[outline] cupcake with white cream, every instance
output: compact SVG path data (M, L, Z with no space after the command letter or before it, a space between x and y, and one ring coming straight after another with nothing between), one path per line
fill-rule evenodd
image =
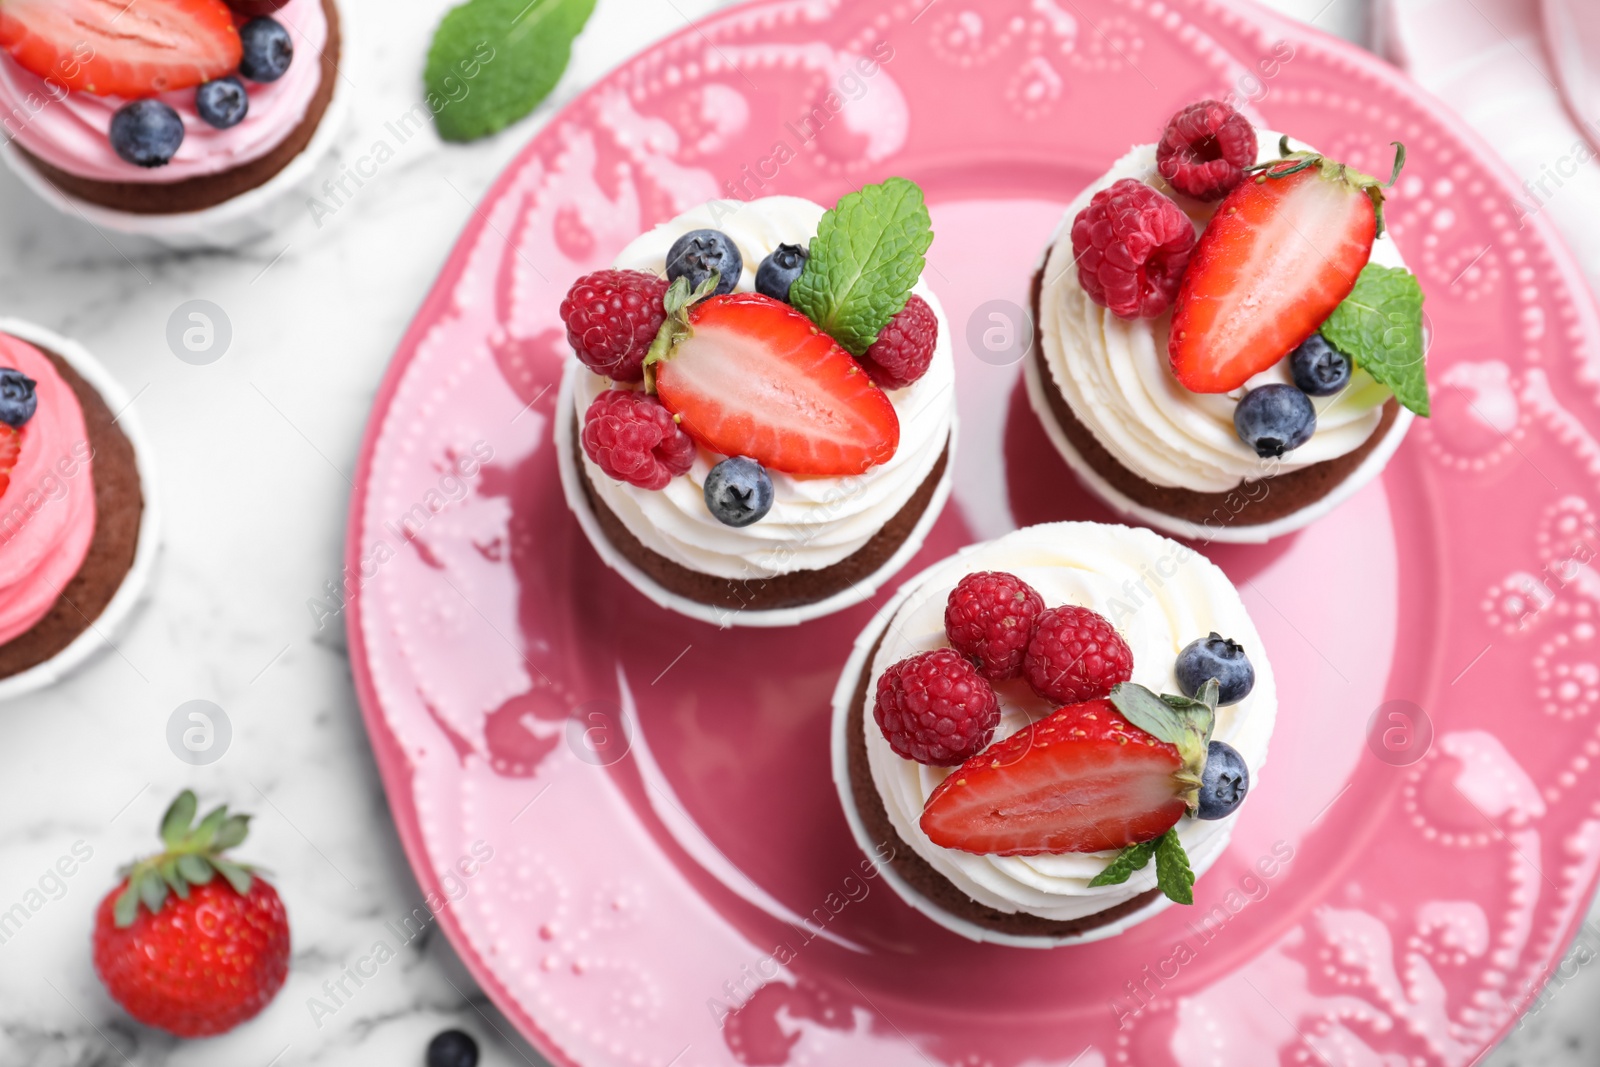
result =
M1193 884L1225 851L1239 809L1265 760L1277 708L1275 683L1258 634L1235 589L1219 569L1192 549L1146 530L1089 523L1058 523L1027 528L961 551L908 582L860 635L834 695L833 772L852 832L903 899L936 922L973 940L1045 948L1117 934L1174 902L1190 903Z
M1160 144L1137 146L1071 204L1035 280L1033 298L1039 341L1025 369L1030 402L1059 451L1083 481L1117 511L1175 535L1205 540L1258 542L1298 529L1326 513L1382 472L1417 414L1428 414L1420 290L1383 225L1384 185L1268 131L1258 131L1227 105L1204 101L1176 115Z
M786 626L860 603L917 551L948 496L955 423L954 371L949 332L937 299L920 278L932 232L919 189L908 181L893 179L845 197L833 211L794 196L702 205L644 234L621 252L612 269L578 279L561 310L576 357L565 371L555 432L567 500L602 559L658 604L719 625ZM895 226L903 241L866 243L880 259L847 264L859 237Z

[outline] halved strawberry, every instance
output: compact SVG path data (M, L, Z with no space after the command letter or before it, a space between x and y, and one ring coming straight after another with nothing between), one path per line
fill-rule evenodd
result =
M680 291L668 295L669 319L648 363L659 398L692 438L715 453L752 458L771 469L793 474L838 476L858 474L893 457L899 442L899 419L888 397L844 348L792 307L761 294L739 293L715 297L681 310L685 295Z
M5 423L0 423L0 497L3 497L9 486L9 476L20 457L21 447L21 436L18 430Z
M919 824L935 845L975 854L1028 855L1109 850L1153 840L1177 824L1194 789L1178 777L1185 770L1178 748L1131 724L1109 700L1101 699L1063 708L973 757L951 774L930 795Z
M1383 188L1378 180L1314 153L1289 153L1284 144L1284 158L1247 177L1222 202L1192 255L1174 307L1169 345L1170 364L1180 384L1197 393L1223 393L1240 387L1251 377L1278 362L1306 340L1351 292L1382 228ZM1403 160L1403 149L1396 162L1396 177Z
M96 95L139 98L196 86L233 72L240 64L242 45L232 12L219 0L0 0L0 44L22 67L55 85Z

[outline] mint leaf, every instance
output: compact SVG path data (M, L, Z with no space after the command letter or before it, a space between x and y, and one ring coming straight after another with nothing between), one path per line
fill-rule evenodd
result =
M487 136L528 115L553 90L569 63L572 43L591 15L597 0L470 0L447 13L434 36L424 74L427 104L444 141L466 142Z
M906 179L895 177L847 195L822 218L804 270L791 288L790 302L853 355L860 356L871 346L883 328L902 310L925 265L925 254L934 239L922 189Z
M1431 413L1425 371L1422 320L1423 294L1415 276L1406 270L1370 264L1363 269L1350 296L1338 306L1321 328L1324 338L1351 359L1355 367L1366 370L1374 380L1390 389L1402 405L1425 418Z
M1158 886L1169 899L1179 904L1192 905L1195 876L1175 828L1169 830L1155 842L1155 853Z
M1158 839L1140 844L1126 846L1104 870L1088 883L1091 888L1125 883L1134 872L1143 869L1155 853Z

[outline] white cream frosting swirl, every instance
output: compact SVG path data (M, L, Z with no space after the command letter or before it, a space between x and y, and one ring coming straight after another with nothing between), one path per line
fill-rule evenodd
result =
M921 282L914 291L931 305L939 320L939 337L933 361L924 378L903 389L886 391L900 419L900 442L894 457L856 477L800 477L773 471L774 505L765 518L745 528L723 526L707 509L703 495L705 479L721 456L702 448L691 471L658 492L611 480L585 456L581 458L597 495L644 546L689 569L723 578L764 577L831 566L858 551L903 508L932 471L948 441L955 418L954 367L949 325L934 294ZM754 291L755 268L781 243L809 246L825 208L799 197L770 197L747 202L717 201L696 208L635 239L615 260L615 267L664 273L668 250L676 239L691 230L715 227L735 241L745 261L738 291ZM593 399L614 384L573 361L566 372L574 378L572 396L579 428Z
M1052 379L1076 416L1123 466L1154 485L1223 493L1244 481L1292 471L1354 452L1377 430L1391 392L1362 371L1356 371L1348 388L1333 397L1313 398L1318 424L1310 441L1277 460L1263 460L1239 439L1232 422L1236 402L1247 390L1275 382L1292 383L1286 359L1250 379L1244 388L1225 394L1196 394L1175 379L1168 360L1170 312L1154 319L1124 320L1091 300L1080 285L1070 237L1070 226L1095 193L1126 177L1146 182L1173 198L1202 230L1217 207L1176 193L1156 170L1156 145L1143 145L1132 150L1069 205L1046 263L1040 303L1039 334ZM1405 265L1394 242L1386 234L1375 242L1371 262L1401 269ZM1278 158L1279 133L1258 129L1261 161Z
M926 799L952 769L920 765L895 754L874 723L871 707L877 679L890 665L913 654L947 646L942 616L948 594L965 574L986 570L1008 571L1033 585L1048 606L1085 605L1105 615L1129 644L1134 660L1133 681L1163 693L1177 693L1176 656L1186 644L1215 630L1245 647L1258 676L1251 694L1238 704L1219 709L1214 737L1237 748L1251 770L1252 787L1265 759L1277 709L1274 677L1259 636L1234 586L1215 565L1192 549L1145 529L1092 523L1058 523L1025 528L952 557L923 574L891 621L870 667L865 725L866 748L873 781L895 830L912 849L973 900L999 910L1063 921L1102 911L1155 887L1153 865L1121 885L1090 888L1088 882L1103 870L1115 852L1006 857L968 854L935 846L918 826ZM1177 831L1198 876L1224 852L1236 814L1220 821L1181 818ZM996 686L1003 713L997 741L1055 710L1018 681Z

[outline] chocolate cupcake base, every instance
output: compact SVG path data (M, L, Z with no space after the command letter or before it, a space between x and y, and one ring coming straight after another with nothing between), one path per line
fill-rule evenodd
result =
M1219 493L1156 485L1122 465L1078 418L1052 376L1041 343L1036 342L1028 357L1027 375L1031 403L1059 450L1096 493L1118 511L1178 536L1207 541L1261 542L1304 525L1294 518L1320 505L1330 508L1377 472L1366 469L1370 462L1380 469L1408 429L1411 418L1392 397L1384 406L1380 425L1360 447L1344 456L1281 474L1241 482L1237 487ZM1029 301L1036 324L1040 319L1043 266L1033 276ZM1045 263L1053 252L1046 250Z
M881 632L866 653L857 672L844 723L844 758L834 773L847 775L847 795L867 840L858 842L868 854L882 858L908 889L947 915L1009 939L1035 939L1036 945L1090 938L1096 932L1127 918L1162 900L1158 890L1150 890L1102 911L1070 920L1052 920L1025 913L1007 913L974 901L906 844L893 825L873 781L865 743L866 716L865 711L872 663L883 640Z
M98 622L132 570L138 557L146 505L136 451L102 396L69 361L31 338L25 338L45 352L76 396L82 409L89 443L93 451L92 471L96 511L96 526L87 557L47 614L34 627L0 647L0 680L15 677L58 656ZM0 498L0 519L16 504Z

